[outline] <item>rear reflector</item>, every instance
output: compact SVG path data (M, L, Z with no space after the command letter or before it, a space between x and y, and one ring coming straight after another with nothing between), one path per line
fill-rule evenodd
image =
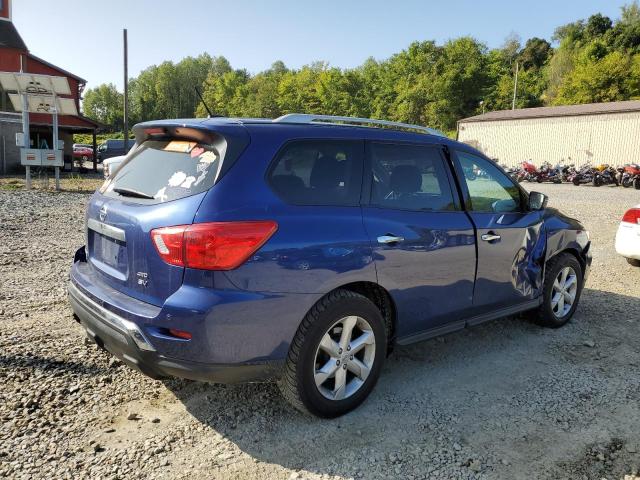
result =
M169 264L197 269L214 270L228 270L235 269L243 263L269 239L277 229L277 223L272 221L252 221L248 222L216 222L160 228L151 231L152 241L162 259Z
M622 219L622 222L630 223L635 224L640 224L640 209L634 208L632 208L625 213Z
M192 336L191 333L184 331L172 328L168 329L170 335L181 339L187 340L191 340Z

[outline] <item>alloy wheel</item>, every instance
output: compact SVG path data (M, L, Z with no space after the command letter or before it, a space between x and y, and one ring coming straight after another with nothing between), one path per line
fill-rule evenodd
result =
M375 335L371 326L364 318L357 316L347 316L334 323L323 336L315 354L314 379L319 392L326 398L330 400L342 400L354 394L362 387L370 373L374 363L376 350Z
M578 280L577 275L572 267L565 267L560 271L553 284L551 303L552 311L557 318L562 318L568 314L571 310L575 301L578 289Z

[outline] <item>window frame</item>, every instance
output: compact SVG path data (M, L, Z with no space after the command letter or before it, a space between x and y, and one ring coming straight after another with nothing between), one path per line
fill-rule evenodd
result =
M528 213L528 194L519 183L515 182L498 164L481 153L477 151L468 150L457 146L454 146L449 150L456 175L458 179L458 184L462 191L464 210L470 213L498 213L491 210L473 210L471 197L458 154L460 152L477 157L482 160L488 162L497 169L497 171L513 185L518 189L520 200L520 208L512 212L499 212L502 213Z
M302 137L287 139L279 148L269 163L269 165L264 175L264 180L270 192L284 204L289 206L312 207L360 207L362 202L362 198L364 187L363 180L366 174L365 146L363 139L353 138L319 137ZM357 150L359 154L361 178L359 187L359 194L355 196L358 199L352 203L345 202L340 204L334 203L304 203L292 202L283 197L273 186L271 181L271 177L279 162L284 152L292 145L303 143L316 143L318 142L343 143L348 143L360 146Z
M365 171L363 189L363 200L362 204L369 207L389 210L426 213L449 213L461 211L463 207L457 188L455 186L455 181L447 155L445 150L445 146L439 143L416 142L387 140L367 140L365 143ZM430 211L417 209L395 207L373 203L373 169L372 146L375 144L429 148L434 149L439 157L447 179L447 186L453 202L453 210L434 210ZM443 184L441 188L446 188Z

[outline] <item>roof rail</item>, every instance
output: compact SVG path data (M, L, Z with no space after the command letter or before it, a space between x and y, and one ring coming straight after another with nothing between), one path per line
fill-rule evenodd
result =
M397 129L411 130L423 133L440 136L446 136L443 132L432 128L423 126L383 120L343 116L321 115L292 113L284 115L273 120L273 122L284 123L304 124L319 123L339 125L366 126L371 126L394 127Z

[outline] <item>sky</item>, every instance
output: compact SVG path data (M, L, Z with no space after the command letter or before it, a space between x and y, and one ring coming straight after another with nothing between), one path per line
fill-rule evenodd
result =
M289 68L297 68L318 60L327 61L330 65L345 68L358 66L369 57L384 59L405 48L413 41L435 40L439 43L464 35L471 35L491 48L501 46L508 35L515 32L524 40L536 36L550 40L556 27L600 12L614 19L619 17L620 7L632 0L537 0L533 2L510 0L452 0L448 1L414 0L230 0L110 0L13 0L13 21L31 53L88 80L88 89L111 81L121 89L123 84L122 29L128 28L129 52L129 76L133 77L150 65L207 52L213 56L225 55L234 68L245 68L253 73L266 69L276 60L282 60Z

